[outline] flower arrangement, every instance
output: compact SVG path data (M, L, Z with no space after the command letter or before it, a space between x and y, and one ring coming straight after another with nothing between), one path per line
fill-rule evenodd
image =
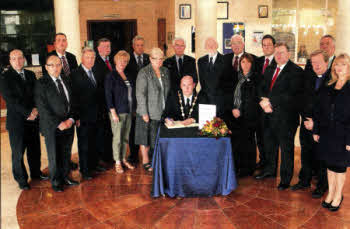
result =
M215 117L209 122L208 120L206 123L200 131L200 135L203 136L214 137L218 138L219 137L224 137L231 133L227 126L223 120L217 117Z

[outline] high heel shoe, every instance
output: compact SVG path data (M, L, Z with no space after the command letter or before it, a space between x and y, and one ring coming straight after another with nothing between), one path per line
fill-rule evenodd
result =
M331 203L333 202L327 203L326 201L322 201L321 205L322 205L323 208L329 209L331 207Z
M342 203L344 198L343 199L343 195L342 198L338 206L334 206L330 205L331 206L327 209L333 212L338 211Z
M123 160L123 163L128 169L133 170L136 168L130 164L130 163L125 160Z

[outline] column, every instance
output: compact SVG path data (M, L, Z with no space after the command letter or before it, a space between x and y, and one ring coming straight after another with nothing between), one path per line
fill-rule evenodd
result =
M213 37L217 40L217 17L216 12L217 4L217 0L196 0L196 10L195 14L196 16L195 21L196 37L196 52L195 54L197 59L202 56L206 54L206 52L204 48L204 43L206 38L209 37Z
M350 13L349 15L350 9L350 1L348 0L338 0L338 9L336 21L336 56L340 53L344 53L344 52L350 55L350 44L349 40L350 34L350 23L349 25L350 17Z
M75 55L76 55L78 63L80 63L81 55L80 31L79 8L79 0L54 0L54 10L55 20L56 32L62 32L67 35L68 45L67 50Z

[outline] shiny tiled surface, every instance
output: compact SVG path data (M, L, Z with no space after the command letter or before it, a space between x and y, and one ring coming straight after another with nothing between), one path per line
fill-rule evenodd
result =
M344 190L344 201L340 210L334 213L327 211L320 206L321 200L311 199L311 190L293 192L289 190L280 192L276 188L280 178L257 181L252 178L239 179L239 188L227 196L217 196L209 198L175 198L163 197L154 199L150 196L152 176L139 168L133 171L127 171L123 174L116 174L113 168L89 181L84 181L77 187L67 187L63 193L54 193L48 181L38 181L30 182L32 189L28 191L20 191L13 180L11 172L10 152L5 131L1 136L1 157L1 200L2 228L11 229L67 228L112 229L141 229L145 228L160 229L212 229L283 229L287 228L304 229L350 229L350 176L348 171L347 181ZM297 149L295 166L297 172L300 166L300 153ZM79 172L75 171L71 174L74 179L80 180ZM46 155L42 155L43 168L47 167ZM292 183L297 182L296 172ZM78 160L76 154L74 160Z

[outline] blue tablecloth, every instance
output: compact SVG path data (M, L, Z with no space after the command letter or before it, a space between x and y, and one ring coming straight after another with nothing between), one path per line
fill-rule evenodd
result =
M217 139L213 138L163 138L159 137L153 156L153 184L152 197L158 197L166 194L171 197L178 196L182 197L201 196L227 195L237 187L232 154L230 138L221 138Z

